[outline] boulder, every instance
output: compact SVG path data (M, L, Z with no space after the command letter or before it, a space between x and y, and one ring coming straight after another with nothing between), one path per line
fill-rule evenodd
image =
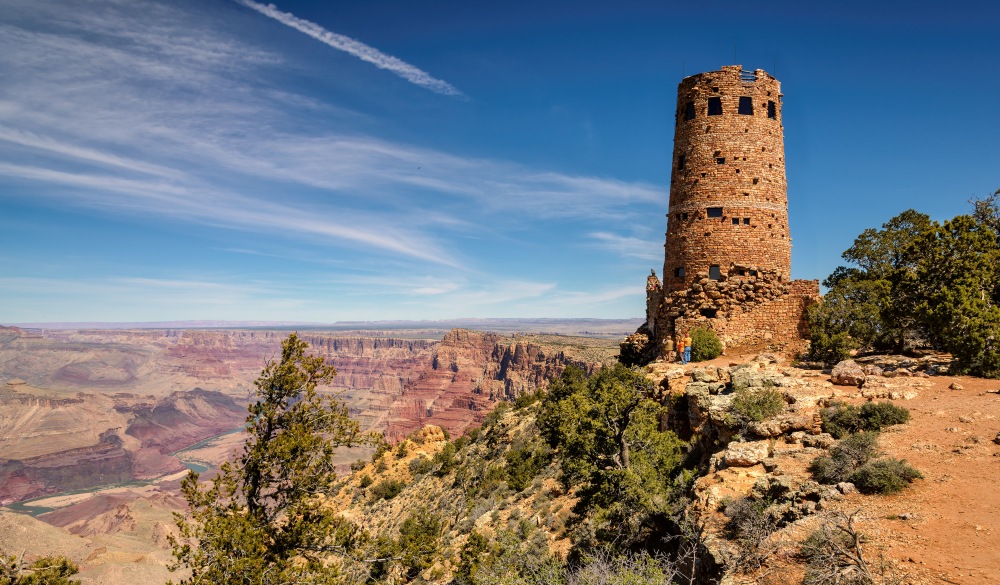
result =
M769 441L756 441L754 442L734 442L729 444L723 458L726 465L736 467L749 467L757 464L768 458L770 453Z
M964 387L956 382L953 383L949 385L949 389L959 391L964 390Z
M837 385L860 387L864 383L866 376L865 370L853 360L844 360L835 365L831 373L831 381Z

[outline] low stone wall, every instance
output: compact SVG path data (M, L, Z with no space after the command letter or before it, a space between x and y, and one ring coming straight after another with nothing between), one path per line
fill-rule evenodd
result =
M710 279L707 274L701 274L690 288L682 291L666 292L652 282L656 277L650 277L647 287L648 298L647 325L655 332L654 336L662 354L669 358L669 342L677 333L686 333L697 326L714 330L727 347L759 345L783 345L800 340L807 336L805 316L806 308L820 299L818 280L787 281L781 273L742 266L733 266L716 280Z

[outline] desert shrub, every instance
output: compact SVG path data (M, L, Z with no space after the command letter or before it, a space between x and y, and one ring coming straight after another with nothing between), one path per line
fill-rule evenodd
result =
M511 408L511 404L505 401L501 401L496 406L493 411L485 417L482 427L491 427L496 425L506 412L508 412Z
M830 450L830 455L816 458L810 465L810 470L816 480L825 484L833 484L848 481L852 474L866 464L879 456L878 437L876 433L870 432L864 432L852 435L844 439Z
M902 585L910 582L904 574L900 574L894 564L878 553L874 554L867 550L868 539L854 527L854 520L856 513L849 516L839 512L828 515L820 527L801 543L799 557L807 564L802 585Z
M909 410L887 402L875 403L866 403L860 407L836 403L828 408L822 409L823 430L838 439L854 433L869 431L879 431L884 427L907 422L910 417Z
M360 471L366 467L367 463L364 459L360 459L351 462L350 467L351 471Z
M40 558L28 564L24 559L14 556L0 555L0 585L79 585L81 581L69 578L79 572L79 568L72 560L62 556L50 556Z
M731 405L733 412L742 420L748 422L759 422L775 416L781 413L785 405L785 399L783 394L772 386L763 388L746 388L735 391Z
M402 440L397 446L395 453L395 457L398 459L404 458L408 453L409 447L408 440Z
M696 328L691 331L691 360L694 362L704 361L716 358L722 353L723 349L722 344L717 335L713 330L701 328Z
M428 568L433 564L438 552L443 526L442 518L422 506L411 513L402 524L399 529L399 547L401 554L401 561L406 570L407 576L411 579L415 578L420 572Z
M432 465L436 467L435 475L441 477L448 474L455 467L455 454L459 448L455 444L463 439L461 438L455 443L450 442L446 443L442 449L433 456Z
M769 510L771 502L767 500L753 497L742 497L728 504L724 511L728 519L726 526L727 537L736 542L739 549L739 555L735 560L735 568L742 572L751 572L761 567L773 551L773 547L765 547L765 540L779 528L778 519Z
M405 487L405 483L399 480L393 479L385 479L371 486L370 491L375 500L385 499L390 500L399 494Z
M412 475L419 475L427 473L432 469L434 464L430 458L423 456L419 456L410 461L409 470Z
M540 389L533 392L523 394L516 399L514 404L516 409L522 409L535 403L540 401L544 393L545 392Z
M885 494L894 493L902 490L914 480L923 477L921 473L902 460L889 458L869 462L858 469L850 476L850 480L862 493L871 494Z
M373 481L371 477L367 473L366 475L361 476L359 485L363 489L367 488L372 485Z
M532 449L524 446L523 448L511 448L505 455L508 485L516 491L521 491L527 487L535 476L548 464L549 458L547 453L542 449Z

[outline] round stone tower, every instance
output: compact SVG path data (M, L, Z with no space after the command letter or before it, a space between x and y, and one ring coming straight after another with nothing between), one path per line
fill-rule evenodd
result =
M766 272L781 281L790 277L791 251L787 212L787 188L785 170L780 83L761 68L749 73L736 65L684 78L679 85L662 288L665 292L686 290L701 279L721 280L728 276L757 276L757 272Z

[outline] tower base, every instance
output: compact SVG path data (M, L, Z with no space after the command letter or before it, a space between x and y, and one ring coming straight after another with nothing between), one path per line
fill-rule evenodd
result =
M674 340L696 328L712 329L727 349L734 349L767 346L790 347L798 344L807 337L806 309L820 300L819 280L788 280L780 273L755 268L733 265L717 279L710 279L707 273L699 273L689 289L676 291L665 291L654 273L647 280L647 311L646 322L637 333L647 336L648 344L641 353L647 359L670 359Z

